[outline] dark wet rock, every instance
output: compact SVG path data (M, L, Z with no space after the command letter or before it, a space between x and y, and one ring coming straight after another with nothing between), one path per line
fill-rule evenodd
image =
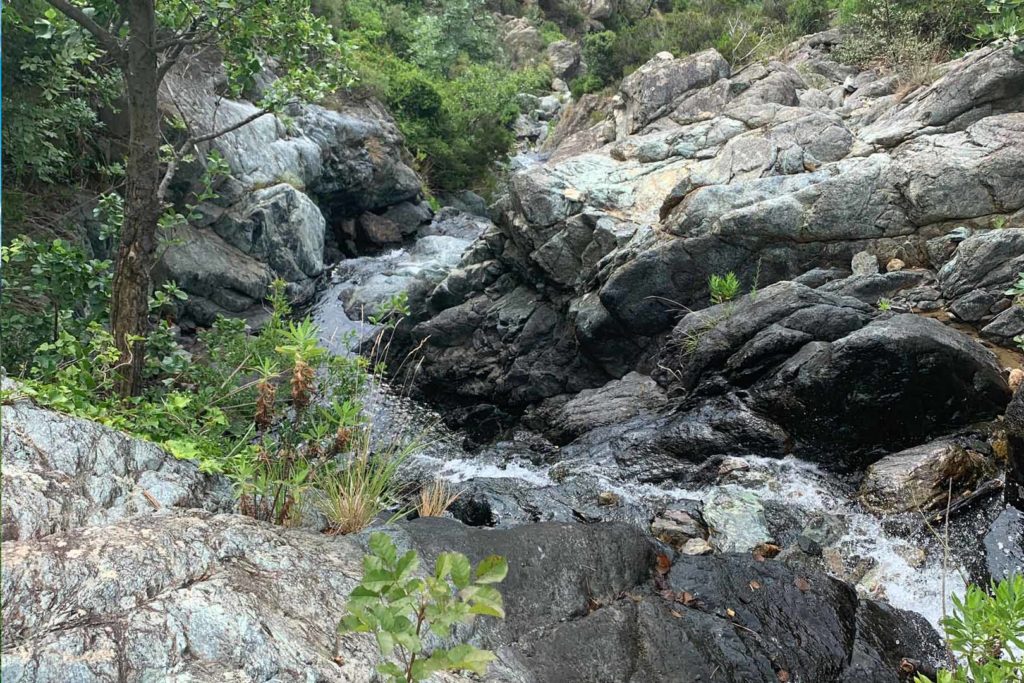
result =
M860 487L860 498L867 509L877 513L926 512L946 507L950 481L955 494L972 489L996 473L990 448L982 441L965 437L948 439L942 439L886 456L869 466Z
M1024 512L1008 504L990 526L982 541L984 562L984 573L992 579L999 581L1012 575L1024 573Z
M650 377L633 372L618 380L613 380L601 388L584 390L572 397L563 396L545 400L530 418L556 442L566 443L586 432L599 427L625 422L641 413L653 413L666 404L665 392Z
M1024 336L1024 307L1017 305L1013 305L1000 313L981 329L980 334L985 338L1005 347L1013 347L1017 337Z
M735 488L722 487L714 490L704 502L702 513L710 532L709 542L720 552L735 553L749 552L759 545L773 541L765 516L763 503L753 493Z
M721 392L721 379L749 397L743 400L755 410L778 424L796 441L800 452L840 467L857 465L859 454L870 461L872 452L912 445L937 432L999 414L1008 399L1008 389L993 355L977 342L936 321L912 315L881 315L860 301L790 283L780 283L735 302L692 313L679 323L659 364L665 369L662 381L689 391ZM850 461L835 462L834 448L840 444Z

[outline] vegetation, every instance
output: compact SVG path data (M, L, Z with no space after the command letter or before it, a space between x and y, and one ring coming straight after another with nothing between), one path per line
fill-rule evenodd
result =
M436 479L421 488L416 510L420 517L441 517L462 493L454 491L444 480Z
M730 272L723 276L715 274L710 276L709 281L710 299L713 304L721 304L734 299L740 291L740 283L738 278L734 272Z
M450 639L456 624L471 622L478 615L504 618L502 595L493 585L504 580L509 569L506 560L498 556L486 557L473 570L468 559L460 553L441 553L436 560L433 574L418 577L419 557L413 549L400 556L394 543L388 535L379 532L369 535L370 553L364 557L364 574L360 583L351 593L345 614L338 627L340 633L373 633L383 657L391 658L378 666L378 672L389 682L421 681L440 671L468 671L483 675L494 657L493 653L466 644L426 649L428 634L446 640Z
M975 585L970 585L963 599L953 596L954 612L942 620L949 647L958 662L949 669L939 671L936 683L1007 683L1024 680L1024 664L1021 659L1024 648L1024 576L1017 574L997 583L993 581L989 592ZM915 683L931 683L926 677L918 676Z
M509 151L514 141L512 126L520 111L515 99L519 92L539 90L550 82L550 74L540 68L512 69L503 59L494 22L484 0L443 0L428 12L425 5L394 0L318 0L313 8L333 25L337 41L355 46L351 62L359 78L359 88L381 99L396 119L421 174L432 190L487 189L492 181L494 162ZM553 39L558 27L548 24L547 35Z

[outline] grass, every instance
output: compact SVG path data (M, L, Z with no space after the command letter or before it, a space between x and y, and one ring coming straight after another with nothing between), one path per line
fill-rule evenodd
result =
M453 491L446 481L436 479L421 488L417 509L419 516L424 517L441 517L461 494L461 491Z

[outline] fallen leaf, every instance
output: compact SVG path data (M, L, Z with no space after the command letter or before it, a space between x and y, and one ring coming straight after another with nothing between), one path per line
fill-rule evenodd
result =
M730 608L726 608L726 613L729 618L733 618L737 615L736 614L734 610Z
M812 587L809 581L802 577L798 576L794 579L794 583L797 588L802 591L807 591Z
M777 677L780 683L788 683L790 680L790 676L787 670L782 669L777 670Z
M667 555L663 554L657 554L657 565L656 570L658 573L663 575L668 573L671 568L671 561Z
M761 588L762 584L756 580L751 580L748 585L749 585L750 590L755 591Z
M671 610L671 615L676 618L681 618L682 614L679 612L675 610Z
M695 597L690 593L684 590L681 595L681 601L684 605L688 606L695 602Z

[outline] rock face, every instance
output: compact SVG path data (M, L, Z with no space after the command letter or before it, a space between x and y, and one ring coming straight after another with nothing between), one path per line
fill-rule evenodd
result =
M184 314L195 323L209 324L217 314L246 315L258 310L271 280L282 277L288 284L289 296L300 301L309 298L324 267L324 243L344 220L368 213L370 223L390 207L417 198L422 183L403 158L401 134L385 110L377 102L339 99L329 108L313 105L295 105L288 111L289 123L268 115L205 144L227 162L229 176L216 181L217 198L200 204L192 224L179 228L159 267L158 277L175 280L191 295ZM168 74L161 92L162 105L170 115L181 111L200 134L220 129L254 114L258 108L248 101L223 99L216 93L225 76L218 59L199 54L188 61L189 69L174 69ZM182 169L174 185L175 201L187 201L198 186L201 169ZM376 234L365 241L377 243Z
M173 508L203 508L214 511L230 509L233 503L229 483L200 475L192 464L175 460L155 445L127 437L122 433L85 420L65 416L37 408L25 400L3 407L2 455L3 459L3 500L2 507L3 541L24 541L72 531L80 527L110 524L128 518Z
M551 156L512 174L508 196L495 203L496 228L485 233L416 315L407 335L410 347L423 342L420 385L424 393L460 404L492 403L504 411L542 416L557 440L581 435L564 421L574 396L636 372L654 377L670 395L684 396L691 433L710 434L706 420L692 417L717 395L762 421L754 441L822 456L837 444L851 444L850 467L922 442L958 425L997 415L1009 397L997 363L980 345L950 328L908 313L948 310L961 320L991 327L986 337L1005 340L1024 324L1003 292L1022 267L1020 169L1024 167L1024 116L1020 93L1024 67L1006 48L985 48L943 67L941 79L900 99L891 78L837 64L828 54L839 37L820 33L792 46L788 60L733 71L713 49L680 60L663 53L625 79L616 98L583 100L565 112L545 147ZM758 306L740 302L740 313L721 324L727 308L708 308L709 276L732 272L762 299L773 282L795 281Z

